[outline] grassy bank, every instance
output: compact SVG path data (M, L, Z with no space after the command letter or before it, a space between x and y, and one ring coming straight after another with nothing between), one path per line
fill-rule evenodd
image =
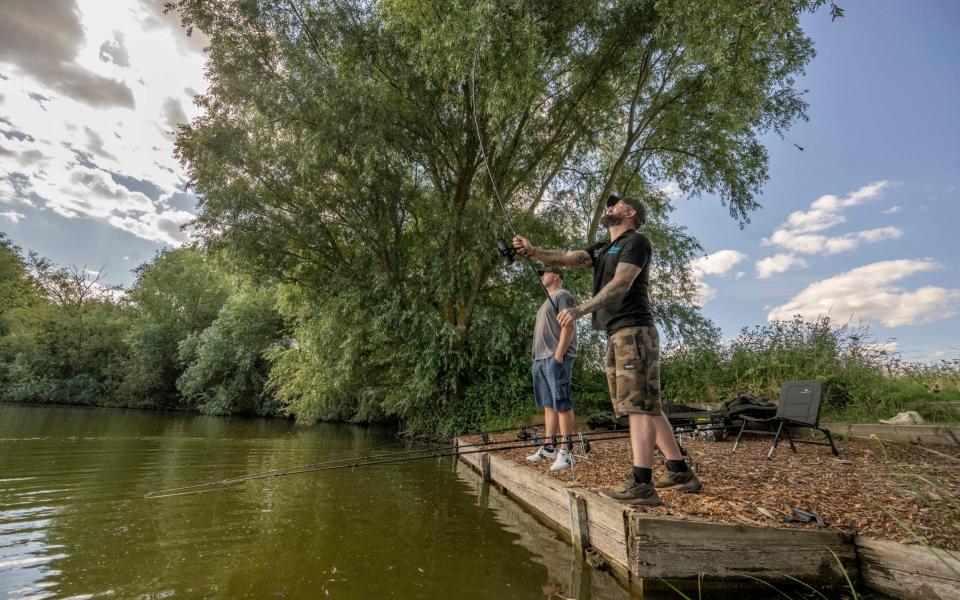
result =
M915 410L928 420L938 422L955 422L960 420L955 412L928 410L926 403L960 401L960 360L954 359L928 363L906 362L886 344L878 344L865 328L848 325L834 326L827 317L812 323L796 320L743 329L738 337L727 343L699 346L684 346L665 349L661 373L665 401L678 403L723 401L736 393L749 393L776 399L783 381L819 378L827 384L822 413L824 419L869 422L893 416L902 411Z

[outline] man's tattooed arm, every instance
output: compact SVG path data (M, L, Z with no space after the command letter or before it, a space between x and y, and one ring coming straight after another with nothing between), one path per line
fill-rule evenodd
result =
M635 279L642 269L638 265L626 263L619 263L613 277L595 296L570 310L575 318L594 312L600 308L607 306L621 299L627 294Z
M523 256L528 256L550 266L564 266L578 268L585 268L593 266L589 253L583 250L568 251L540 248L534 245L527 239L521 236L515 236L512 242L513 247Z
M588 253L584 250L568 251L536 248L531 256L546 265L555 266L564 266L578 268L584 268L592 266L592 262Z

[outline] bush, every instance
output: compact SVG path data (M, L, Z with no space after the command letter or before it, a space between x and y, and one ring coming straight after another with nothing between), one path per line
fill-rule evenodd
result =
M669 348L664 351L661 372L664 401L680 403L720 401L738 393L748 393L777 398L782 384L789 380L818 379L825 381L826 388L822 413L828 418L842 418L873 421L906 410L924 411L923 403L935 400L960 400L960 361L943 361L933 364L908 363L874 343L865 327L833 326L827 317L808 323L798 317L792 321L778 322L743 330L737 338L728 343Z

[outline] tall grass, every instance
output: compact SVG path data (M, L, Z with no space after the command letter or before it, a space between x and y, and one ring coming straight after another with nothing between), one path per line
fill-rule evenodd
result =
M826 383L823 413L826 418L837 418L874 420L891 416L906 410L916 410L929 419L940 422L959 420L955 413L934 411L923 404L930 402L960 401L960 359L944 360L934 363L911 363L875 342L866 327L847 325L836 326L826 317L810 323L799 318L741 330L740 335L731 342L697 346L679 346L665 349L661 365L661 378L665 402L720 402L738 392L777 398L781 384L789 380L820 379Z

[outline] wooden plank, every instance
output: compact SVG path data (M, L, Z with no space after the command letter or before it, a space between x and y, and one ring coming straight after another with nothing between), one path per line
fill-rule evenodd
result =
M956 414L960 414L960 402L925 402L920 405L922 409L929 411L939 411L948 412Z
M629 514L630 526L630 570L641 578L694 579L703 573L714 580L741 580L744 573L771 582L789 582L788 574L812 585L842 586L845 582L844 569L852 581L857 581L856 557L851 537L837 532L819 531L715 523L707 521L648 516L638 511ZM839 558L843 571L834 554Z
M867 423L863 424L851 423L823 423L822 426L828 429L835 435L848 435L858 437L868 437L875 435L882 440L958 446L960 443L960 427L941 425L893 425L877 423Z
M856 540L861 571L865 584L871 589L900 598L911 600L952 600L960 597L960 561L956 552L951 553L941 549L866 538L858 536Z
M490 456L491 479L505 488L507 492L515 496L565 529L565 524L569 522L569 515L566 494L571 485L542 475L532 470L520 466L507 459L496 456Z

